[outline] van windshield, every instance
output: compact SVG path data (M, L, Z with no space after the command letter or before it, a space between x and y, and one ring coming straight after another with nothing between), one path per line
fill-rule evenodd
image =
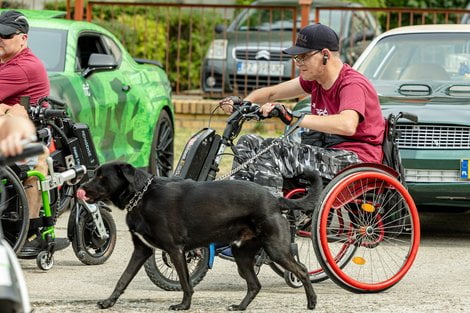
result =
M289 31L293 30L293 10L265 9L246 9L236 28L239 31ZM336 10L332 11L328 10L320 10L320 19L324 25L331 27L334 30L339 33L342 20L349 11L344 11ZM297 17L296 28L300 30L301 24L301 19L300 12L298 12ZM310 20L313 22L315 16L315 12L313 9L310 14Z

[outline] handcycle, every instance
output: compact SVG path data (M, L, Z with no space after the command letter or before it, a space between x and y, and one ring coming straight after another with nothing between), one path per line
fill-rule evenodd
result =
M95 205L89 204L75 197L78 182L86 179L99 164L87 125L75 123L67 116L66 110L46 108L41 104L47 102L56 106L64 107L63 102L50 98L41 98L35 106L29 106L29 99L22 99L22 104L26 106L30 117L36 125L38 138L48 143L50 154L47 160L48 170L48 175L44 175L38 171L26 169L20 166L14 166L7 168L4 184L10 191L6 200L8 204L7 209L1 216L6 238L15 251L20 251L25 241L29 227L29 209L22 181L28 177L33 176L38 177L43 206L41 210L42 224L40 234L47 244L47 248L40 252L36 258L38 267L44 270L52 269L53 263L55 228L59 210L63 210L67 207L72 208L67 225L67 235L71 242L75 254L82 263L90 265L104 263L112 253L116 242L116 225L110 213L110 208L101 203Z
M386 133L384 137L384 164L360 163L347 168L339 173L330 181L326 181L318 206L305 212L289 211L286 215L291 231L291 249L296 258L308 268L311 282L317 282L330 278L343 288L356 292L378 292L389 288L402 279L411 266L416 256L419 245L420 232L418 215L413 200L405 188L403 170L396 141L399 135L395 126L398 119L403 118L416 120L415 116L405 113L390 115L386 121ZM231 147L235 155L233 140L238 136L245 121L262 119L257 106L246 102L238 107L234 107L234 112L229 118L225 129L222 135L217 134L215 130L208 128L203 129L190 138L184 149L180 160L175 170L175 175L200 181L216 179L221 159L227 147ZM157 249L155 255L146 262L145 267L147 274L156 285L167 290L180 290L179 281L165 252ZM200 282L211 267L215 256L219 251L213 246L187 252L187 260L193 286ZM267 264L278 274L284 277L290 287L301 287L292 273L285 272L276 264L263 255L261 250L255 266ZM290 182L296 188L284 191L287 198L302 197L306 191L303 177L299 177ZM284 136L292 134L299 123L298 121Z
M0 285L0 306L3 312L31 312L31 307L29 301L29 297L21 267L12 248L4 238L2 223L0 223L0 270L2 278ZM30 144L25 146L21 154L11 157L5 157L0 154L0 179L3 179L4 168L8 165L13 164L16 160L20 160L29 157L35 156L44 152L45 147L41 144ZM7 193L3 184L0 184L0 216L5 208L5 198Z

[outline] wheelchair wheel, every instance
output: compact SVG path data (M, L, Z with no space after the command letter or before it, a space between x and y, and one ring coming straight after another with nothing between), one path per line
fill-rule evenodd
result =
M117 235L117 228L114 220L108 209L102 206L99 206L100 213L108 238L102 239L99 234L97 226L93 220L93 216L84 209L79 217L76 236L71 240L74 253L81 262L87 265L97 265L102 264L107 261L112 254L116 245Z
M412 198L404 186L395 178L381 170L362 167L344 172L330 182L323 192L321 197L322 201L314 212L313 219L313 243L315 252L321 265L330 278L340 286L350 291L360 293L371 293L383 291L393 286L401 280L410 268L417 254L420 238L420 229L418 213ZM337 251L341 251L346 246L352 246L356 248L353 254L347 258L349 262L345 265L338 264Z
M154 284L163 289L169 291L181 291L181 285L176 271L172 263L168 254L164 251L156 248L153 255L145 262L144 267L147 274L150 279ZM201 248L186 252L186 261L188 268L189 276L193 287L202 281L209 269L208 265L209 259L209 252L208 248Z
M21 249L26 239L29 227L29 208L24 188L21 181L12 169L6 166L2 172L2 182L5 188L5 199L2 205L4 209L0 218L2 224L2 228L4 233L4 237L15 253Z

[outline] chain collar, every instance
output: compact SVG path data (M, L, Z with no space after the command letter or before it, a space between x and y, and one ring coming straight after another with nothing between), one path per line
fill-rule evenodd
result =
M152 175L147 181L146 184L142 190L134 194L134 195L129 202L125 207L125 211L126 210L129 212L131 212L138 204L142 198L144 194L147 190L153 180L155 176Z

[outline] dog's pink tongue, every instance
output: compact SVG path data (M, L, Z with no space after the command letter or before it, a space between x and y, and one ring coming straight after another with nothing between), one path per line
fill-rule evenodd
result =
M86 195L86 194L85 190L80 188L80 189L77 190L76 195L78 199L86 201L89 199Z

